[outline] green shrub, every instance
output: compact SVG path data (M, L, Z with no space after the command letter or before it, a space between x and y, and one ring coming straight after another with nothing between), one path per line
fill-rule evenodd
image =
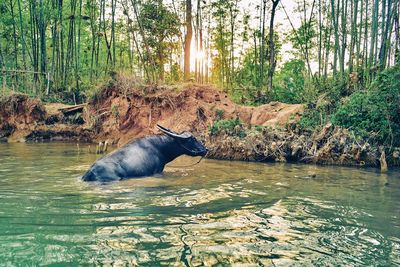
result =
M295 59L290 61L286 62L280 70L276 74L274 78L274 89L272 95L273 99L281 102L290 103L303 103L304 99L305 76L306 70L304 61Z
M184 76L183 72L180 68L180 66L176 63L171 66L170 72L166 73L166 81L169 83L175 83L183 80L183 76Z
M265 126L259 125L255 125L253 129L257 132L261 132L267 127Z
M329 119L329 116L325 107L310 107L306 108L303 114L298 123L298 125L300 129L307 130L314 130L326 124Z
M236 119L232 119L224 120L223 119L214 121L214 123L209 127L209 131L211 135L216 135L220 133L223 129L228 135L235 136L239 136L237 137L242 138L246 137L246 133L242 126L242 124L241 120L237 117ZM238 131L236 126L240 126Z
M217 122L218 120L222 120L223 119L224 111L224 110L217 109L216 112L216 118Z
M379 74L372 84L368 91L357 92L352 94L346 102L341 105L332 117L332 121L335 125L339 125L353 130L358 135L364 138L372 138L381 143L400 145L400 70L398 66L386 70Z

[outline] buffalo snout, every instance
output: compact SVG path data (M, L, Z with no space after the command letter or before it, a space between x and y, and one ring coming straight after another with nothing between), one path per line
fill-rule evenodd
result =
M182 146L185 150L185 154L192 156L204 156L208 153L208 149L198 140L193 136L190 137L180 144L182 145Z

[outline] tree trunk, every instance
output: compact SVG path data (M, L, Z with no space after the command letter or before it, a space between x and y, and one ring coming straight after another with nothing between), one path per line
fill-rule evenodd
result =
M390 38L388 38L389 32L390 31L392 27L391 23L392 19L392 0L387 0L387 14L386 11L386 1L382 1L382 21L381 44L379 54L379 59L380 69L383 70L386 66L387 60L388 42L390 42Z
M150 71L151 77L150 81L154 81L155 79L154 75L155 67L155 62L152 56L151 55L150 50L142 25L140 21L139 14L137 7L137 1L135 0L131 0L134 10L134 12L138 26L139 26L139 32L142 38L143 44L146 50L146 52L149 58L150 64Z
M356 72L358 72L360 68L360 57L362 60L361 49L361 44L363 22L364 5L364 1L359 1L361 2L360 13L360 21L358 29L358 38L356 44ZM358 0L357 1L358 3Z
M13 36L14 44L14 54L15 66L14 64L15 69L18 69L18 50L17 39L16 28L16 24L14 14L14 7L13 0L10 0L10 7L12 19Z
M235 61L234 48L235 28L236 19L237 7L238 1L236 0L234 4L230 5L231 26L231 44L230 59L231 59L230 63L230 67L231 79L230 77L231 83L231 87L232 85L232 81L234 80L235 70Z
M22 56L24 70L26 70L26 44L24 30L22 14L21 5L20 0L18 0L18 4L19 18L20 22L21 38Z
M43 0L40 0L40 20L39 18L40 23L39 28L40 36L41 56L41 71L43 74L47 73L47 61L46 42L46 24L44 12L44 5Z
M340 72L342 80L344 80L345 70L345 58L347 43L347 33L348 35L347 28L347 23L346 23L348 12L348 0L342 0L341 26L342 30L342 40L340 56Z
M338 55L339 51L339 37L338 18L338 14L336 14L335 9L335 0L331 0L331 17L334 31L335 37L334 46L334 50L333 69L333 75L335 76L337 72L337 63L338 57L341 57ZM337 13L338 11L339 7L338 9L337 7ZM339 3L341 2L339 1L338 1Z
M268 0L263 0L262 11L262 20L261 37L260 56L260 80L259 85L260 89L263 85L264 75L264 62L265 40L265 19L266 1ZM270 31L271 33L271 29L270 27Z
M269 60L268 81L268 87L270 92L272 92L273 86L273 77L276 65L275 58L275 51L274 36L274 22L276 10L280 0L271 0L272 2L272 6L270 22L269 37Z
M116 4L116 0L112 0L111 3L112 17L111 34L111 42L110 40L112 47L112 64L113 68L115 68L116 60L116 55L115 38L115 16Z
M367 61L369 62L368 67L368 72L370 70L375 62L375 60L374 60L376 52L375 47L377 37L378 23L378 8L379 0L375 0L373 4L373 11L371 27L371 31L370 48L369 60Z
M191 46L191 42L193 33L192 24L192 5L191 0L186 0L186 31L184 47L184 80L187 81L190 79L190 72Z
M321 0L319 0L318 7L319 5L318 16L318 28L319 32L318 39L318 78L322 77L321 76L322 64L322 38L323 34L322 27L323 26L322 19L322 4Z
M309 36L309 32L311 27L312 20L315 4L315 2L317 1L313 0L312 5L310 16L309 20L307 22L307 11L306 2L307 1L303 0L303 6L304 18L303 25L307 26L306 27L305 30L306 28L305 36ZM305 46L304 49L305 54L306 62L310 62L309 49L309 45L306 41L304 45ZM311 70L310 68L310 73L312 76Z
M204 55L203 38L203 19L200 4L200 0L198 5L199 19L199 30L198 28L199 34L199 50L201 54L203 56L199 58L199 77L198 81L202 84L204 83L204 63L205 59Z
M399 12L399 3L396 3L397 7L395 7L394 21L395 35L395 45L394 60L395 64L399 64L400 62L400 31Z
M349 72L352 73L353 71L354 57L355 59L354 51L356 42L358 42L357 37L358 36L357 31L357 25L358 5L358 0L354 0L354 4L352 0L351 3L351 36L350 41L349 60Z

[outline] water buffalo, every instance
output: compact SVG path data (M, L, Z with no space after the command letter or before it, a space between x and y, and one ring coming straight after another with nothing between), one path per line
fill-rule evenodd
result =
M162 131L165 135L155 135L139 139L134 141L96 161L83 176L81 180L88 181L93 181L106 182L130 178L149 176L162 172L167 163L184 154L191 156L205 156L207 152L207 148L190 133L186 132L179 134L157 124L158 129Z

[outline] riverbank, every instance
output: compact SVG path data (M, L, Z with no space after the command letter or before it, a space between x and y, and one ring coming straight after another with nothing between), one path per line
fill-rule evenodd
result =
M211 149L208 157L218 159L270 162L297 162L354 166L368 166L379 167L387 162L390 166L399 165L399 149L393 148L388 150L375 144L371 144L366 140L359 140L349 131L329 124L317 132L301 131L296 123L301 116L304 109L303 105L294 105L275 102L256 107L242 106L233 103L226 94L210 86L189 84L178 87L158 86L143 86L128 78L120 77L103 86L95 96L85 105L71 106L59 104L44 104L40 101L24 95L11 95L0 99L0 140L8 142L42 141L61 140L91 142L105 142L121 146L132 139L159 133L156 127L157 123L177 131L190 130L204 142Z

